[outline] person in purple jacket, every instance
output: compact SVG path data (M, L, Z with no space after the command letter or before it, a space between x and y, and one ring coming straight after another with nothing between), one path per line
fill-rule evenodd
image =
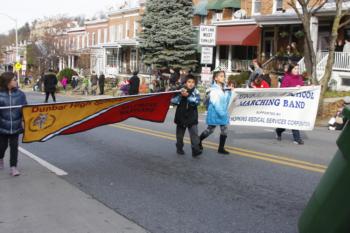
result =
M303 78L299 73L299 67L298 65L290 64L288 70L283 79L281 86L281 88L295 87L299 87L304 86L304 83ZM292 130L293 137L294 139L294 143L298 145L303 145L304 143L305 142L301 139L300 132L299 130ZM277 128L276 131L277 136L277 140L280 141L282 140L282 134L286 129L281 128Z

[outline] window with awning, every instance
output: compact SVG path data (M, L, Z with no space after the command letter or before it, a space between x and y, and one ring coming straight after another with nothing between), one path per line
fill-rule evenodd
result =
M257 46L260 44L261 28L256 25L238 25L236 26L226 26L218 27L217 30L217 45L232 45L253 46Z
M231 8L240 9L241 7L241 0L209 0L206 9L209 10L221 10L225 8Z

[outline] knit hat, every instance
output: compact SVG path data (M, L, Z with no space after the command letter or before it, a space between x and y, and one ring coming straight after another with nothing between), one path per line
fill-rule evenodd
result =
M350 104L350 96L346 96L345 98L344 96L344 100L345 104Z

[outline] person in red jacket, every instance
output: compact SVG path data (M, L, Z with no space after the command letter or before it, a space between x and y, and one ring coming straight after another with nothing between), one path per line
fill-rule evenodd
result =
M251 85L254 88L270 88L270 85L263 79L263 75L257 75Z
M304 83L303 78L299 73L299 66L297 65L290 64L288 70L283 79L281 86L282 88L295 87L299 87L304 86ZM292 130L294 141L295 144L302 145L304 144L304 142L301 138L299 130ZM282 128L277 128L276 131L277 136L277 140L280 141L282 140L282 133L286 130Z

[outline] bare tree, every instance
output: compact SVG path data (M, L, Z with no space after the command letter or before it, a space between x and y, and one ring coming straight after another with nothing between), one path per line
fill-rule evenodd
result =
M329 1L327 0L316 0L312 2L312 4L310 0L291 0L288 3L294 10L301 21L303 26L305 35L304 40L304 55L305 65L307 70L312 76L312 80L314 84L319 84L316 76L316 52L314 48L310 26L312 17L318 11ZM299 5L301 7L298 7L298 3Z
M336 41L338 37L338 33L341 28L350 23L350 19L345 17L350 16L350 9L343 9L344 0L334 0L335 7L335 11L331 33L327 63L325 68L325 72L322 78L318 82L316 71L317 66L316 55L316 51L314 50L310 27L311 17L315 15L326 3L331 2L328 0L315 0L310 7L310 0L292 0L289 4L295 11L300 19L302 21L305 33L305 64L308 71L312 74L313 82L315 84L321 84L321 95L319 107L319 114L321 114L323 110L324 97L326 92L328 88L328 84L332 76L332 72L334 63ZM301 7L301 12L296 3L297 1Z

